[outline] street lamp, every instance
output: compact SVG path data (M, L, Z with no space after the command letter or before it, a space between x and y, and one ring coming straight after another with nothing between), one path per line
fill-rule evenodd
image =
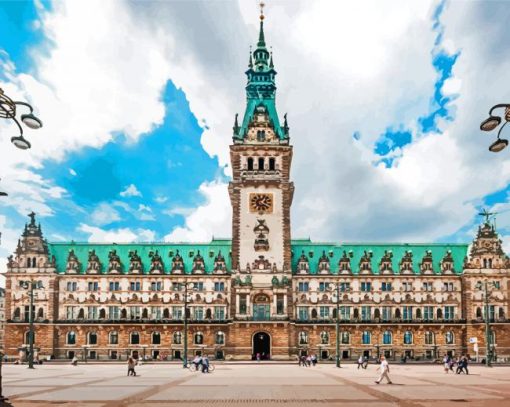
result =
M87 345L82 345L83 351L83 358L85 363L87 363Z
M340 317L339 313L340 295L340 282L335 282L337 283L330 283L330 289L332 290L336 290L336 366L337 368L341 368L340 354L340 344L339 329Z
M485 361L486 367L492 367L491 360L492 356L491 345L490 318L489 311L489 295L490 297L489 287L494 288L497 286L492 282L485 281L483 282L478 282L475 287L475 288L479 290L483 290L485 314L485 324L486 346L486 356Z
M29 368L34 370L34 307L33 303L34 299L34 289L38 289L43 288L42 281L28 280L30 281L20 281L20 287L26 289L30 289L30 298L29 321Z
M14 101L4 93L4 92L0 87L0 118L10 119L14 121L18 127L21 135L11 138L11 142L18 148L25 150L30 148L31 146L30 142L23 137L23 129L16 117L16 109L18 105L27 107L30 111L30 113L21 115L21 121L28 127L32 129L40 129L43 125L41 120L34 115L32 106L26 102Z
M508 146L508 140L504 139L500 139L500 135L502 131L505 126L510 120L510 104L497 104L490 109L489 113L489 117L480 124L480 129L483 131L489 132L499 127L502 120L500 116L493 115L493 111L501 108L505 108L504 116L505 122L500 128L498 132L496 141L489 146L489 150L492 152L500 152Z
M187 368L188 361L187 357L188 357L188 314L188 289L193 290L193 283L184 283L179 286L184 286L185 293L184 294L184 347L183 364L183 368Z

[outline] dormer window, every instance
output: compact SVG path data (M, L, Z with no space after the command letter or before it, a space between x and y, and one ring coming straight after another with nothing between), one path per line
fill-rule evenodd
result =
M257 133L257 141L262 142L266 141L265 140L265 131L263 130L258 130Z

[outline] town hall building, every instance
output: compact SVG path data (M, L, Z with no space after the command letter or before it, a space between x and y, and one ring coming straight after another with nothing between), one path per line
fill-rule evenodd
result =
M290 217L294 186L290 176L293 151L286 115L280 117L275 104L276 74L271 53L267 49L264 33L264 18L261 14L259 38L254 52L250 52L246 91L247 101L244 117L235 117L230 155L233 173L228 190L232 208L232 239L214 239L208 243L51 243L44 239L42 229L32 212L6 271L4 352L9 356L23 355L29 344L30 295L23 282L35 281L33 314L35 330L34 343L40 357L102 359L124 359L130 355L165 360L182 358L186 345L190 354L205 353L219 359L245 360L257 355L275 360L290 360L297 355L315 353L322 360L336 357L336 323L339 322L340 357L345 360L364 356L434 360L447 353L458 356L464 353L485 355L485 316L489 312L491 353L500 360L510 357L510 323L508 319L510 283L510 263L495 229L487 217L470 244L317 243L310 239L292 239ZM490 284L487 307L482 288L485 282Z

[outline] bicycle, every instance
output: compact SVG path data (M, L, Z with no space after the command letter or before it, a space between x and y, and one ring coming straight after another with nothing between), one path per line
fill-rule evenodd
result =
M195 372L203 370L202 369L202 364L200 364L196 365L196 364L192 362L188 362L186 366L191 372ZM213 372L215 370L215 366L211 363L209 363L209 372Z

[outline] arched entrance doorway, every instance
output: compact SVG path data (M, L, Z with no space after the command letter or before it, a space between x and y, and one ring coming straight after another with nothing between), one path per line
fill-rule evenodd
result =
M265 332L258 332L253 335L252 344L253 342L252 359L256 359L257 354L261 355L260 356L261 360L266 360L270 359L271 351L271 339L269 335Z

